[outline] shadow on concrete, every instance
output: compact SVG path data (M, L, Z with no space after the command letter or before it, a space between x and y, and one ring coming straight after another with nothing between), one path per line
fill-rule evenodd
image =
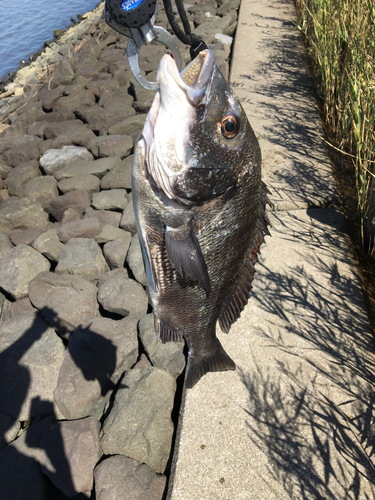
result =
M262 32L256 37L257 45L253 49L261 52L262 56L251 65L249 73L244 73L232 81L233 90L240 93L242 105L246 108L247 102L252 114L248 116L251 123L261 144L263 161L262 166L264 179L272 191L271 201L278 200L278 191L282 190L281 198L285 201L296 204L307 203L316 206L326 205L337 197L326 147L321 137L323 133L316 102L315 87L310 77L300 34L296 26L289 21L293 4L288 0L267 5L267 9L261 14L254 12L252 16L253 22L247 29Z
M33 497L48 500L63 500L67 498L61 491L52 484L49 478L42 473L37 457L41 448L41 440L44 432L54 424L57 419L52 402L37 396L30 401L29 420L22 419L21 424L24 429L16 440L4 446L0 451L0 470L1 498L5 500L25 500ZM0 379L10 381L7 386L2 385L0 392L0 410L3 415L12 417L6 422L2 422L0 442L4 443L6 433L15 420L20 420L20 412L27 398L31 380L30 370L22 364L22 358L35 342L41 339L50 326L42 317L48 317L55 326L60 321L54 311L46 307L37 313L31 326L24 332L22 336L0 353ZM116 386L110 378L116 366L116 348L112 342L86 327L81 329L87 349L81 357L72 353L72 358L87 380L99 380L103 397ZM62 435L56 437L59 451L57 462L56 455L48 457L57 477L65 477L66 490L75 491L69 463L66 457ZM105 349L106 357L99 365L93 353L101 352ZM77 500L87 500L87 495L76 493L73 498ZM22 439L22 444L18 448L13 444ZM20 453L20 448L26 453Z
M309 210L312 222L298 220L298 214L293 219L293 229L300 228L295 234L287 224L278 227L278 231L286 230L282 238L289 242L298 239L307 253L296 255L295 264L289 265L288 271L275 272L264 265L257 278L259 282L252 298L267 314L268 325L256 330L254 334L263 338L262 359L248 360L252 370L241 370L240 376L249 393L248 407L244 408L249 439L268 457L268 472L284 489L291 499L373 499L375 495L375 427L374 423L375 385L375 366L374 343L368 324L360 289L345 263L351 265L351 257L345 246L345 241L335 228L335 217L327 217L327 210ZM314 220L321 230L314 229Z

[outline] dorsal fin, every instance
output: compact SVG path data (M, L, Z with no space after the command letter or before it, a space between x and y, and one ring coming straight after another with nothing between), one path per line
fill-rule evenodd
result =
M271 224L266 214L265 209L266 204L270 204L267 194L269 192L265 184L262 182L262 188L258 219L251 244L243 266L242 272L233 295L229 303L223 312L219 315L219 324L222 331L228 334L232 324L239 318L242 311L249 300L252 283L255 273L254 265L258 262L258 255L260 252L260 247L264 240L264 235L270 235L268 228Z

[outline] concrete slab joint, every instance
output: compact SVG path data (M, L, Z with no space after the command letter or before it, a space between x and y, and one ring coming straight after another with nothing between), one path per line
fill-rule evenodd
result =
M229 335L217 332L223 347L237 364L236 372L209 373L192 389L184 393L168 496L168 500L284 500L293 498L362 499L375 498L375 480L370 429L373 419L375 358L373 341L343 217L335 207L337 194L327 151L321 138L323 134L300 38L293 21L296 17L292 1L242 0L231 70L231 85L241 101L260 142L263 158L263 179L271 190L272 214L272 238L267 237L257 269L252 296L240 319L233 326Z

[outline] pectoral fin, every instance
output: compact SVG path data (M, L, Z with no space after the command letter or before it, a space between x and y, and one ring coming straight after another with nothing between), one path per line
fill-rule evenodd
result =
M211 290L210 285L210 281L206 264L196 235L194 229L192 219L187 225L176 229L167 226L165 236L167 255L172 266L182 275L182 267L188 276L202 285L206 292L206 298L210 295Z

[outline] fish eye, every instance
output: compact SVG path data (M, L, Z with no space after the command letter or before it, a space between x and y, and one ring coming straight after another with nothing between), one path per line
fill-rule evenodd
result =
M230 114L224 117L221 124L221 130L222 134L225 138L230 139L234 138L237 134L239 130L239 119L236 115Z

